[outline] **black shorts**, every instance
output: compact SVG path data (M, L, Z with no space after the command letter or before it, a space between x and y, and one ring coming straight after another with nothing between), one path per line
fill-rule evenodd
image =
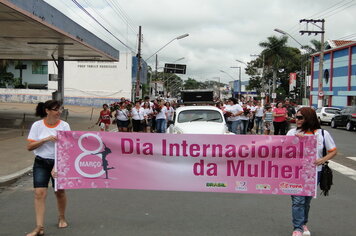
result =
M54 180L51 174L54 164L54 159L46 159L36 155L33 167L33 184L34 188L48 188L48 184L51 179L52 185L53 188L54 186Z
M134 132L142 132L144 127L143 124L144 123L140 120L136 120L132 119L133 131Z
M120 128L127 128L129 124L129 120L125 121L117 120L117 127Z

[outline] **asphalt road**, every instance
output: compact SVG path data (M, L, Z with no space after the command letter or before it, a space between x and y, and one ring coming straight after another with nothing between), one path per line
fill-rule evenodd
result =
M142 235L151 236L181 235L208 236L222 235L261 236L291 235L290 196L211 193L152 191L120 190L91 190L74 190L68 191L69 203L67 217L70 223L70 228L60 230L56 228L57 217L53 194L49 194L47 202L46 223L46 235L75 235L79 236L90 235L129 235L138 236ZM334 235L347 236L355 236L354 230L356 206L355 198L356 194L356 181L335 172L335 183L329 197L320 196L312 201L312 205L309 225L314 236L330 236ZM34 227L33 196L31 182L31 176L27 176L0 194L1 207L0 212L0 235L23 235Z
M354 131L348 131L344 128L340 128L334 129L329 126L322 126L323 129L328 130L334 139L335 142L338 149L338 154L333 160L341 164L354 169L355 171L356 169L356 162L346 158L347 157L356 157L356 132Z
M67 217L70 224L69 228L60 230L56 228L57 219L55 201L53 194L49 194L47 202L46 223L46 235L75 235L79 236L90 235L158 236L175 235L213 236L217 235L262 236L279 236L292 235L290 196L213 193L152 191L90 189L86 190L68 190L69 203ZM313 236L355 236L356 208L356 181L334 171L334 183L329 197L320 196L312 201L309 226ZM32 176L27 175L14 184L1 191L0 196L0 235L23 235L34 227L33 195L32 188ZM356 156L354 149L356 132L351 132L341 129L334 129L324 126L322 127L330 131L335 140L340 154L334 159L339 163L352 167L354 165L353 161L346 159L345 156Z

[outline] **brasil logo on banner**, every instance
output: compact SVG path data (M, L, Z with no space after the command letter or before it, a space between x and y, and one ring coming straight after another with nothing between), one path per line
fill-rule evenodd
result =
M58 174L56 181L56 189L107 188L151 190L218 192L316 196L316 168L314 164L317 154L317 139L313 136L298 137L293 136L237 135L160 134L138 133L67 131L59 131L56 146L56 166Z

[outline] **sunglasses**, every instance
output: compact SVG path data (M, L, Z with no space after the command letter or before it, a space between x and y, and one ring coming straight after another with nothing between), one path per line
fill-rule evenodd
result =
M296 116L296 119L299 120L304 120L304 117L302 116Z
M58 107L60 108L55 108L49 109L53 111L58 111L63 112L64 108L62 107Z

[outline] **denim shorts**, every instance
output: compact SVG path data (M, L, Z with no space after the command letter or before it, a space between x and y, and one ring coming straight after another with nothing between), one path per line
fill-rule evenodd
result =
M48 188L48 184L50 179L52 183L52 187L54 187L54 180L51 174L54 164L54 160L52 159L46 159L36 155L33 167L33 184L34 188Z

